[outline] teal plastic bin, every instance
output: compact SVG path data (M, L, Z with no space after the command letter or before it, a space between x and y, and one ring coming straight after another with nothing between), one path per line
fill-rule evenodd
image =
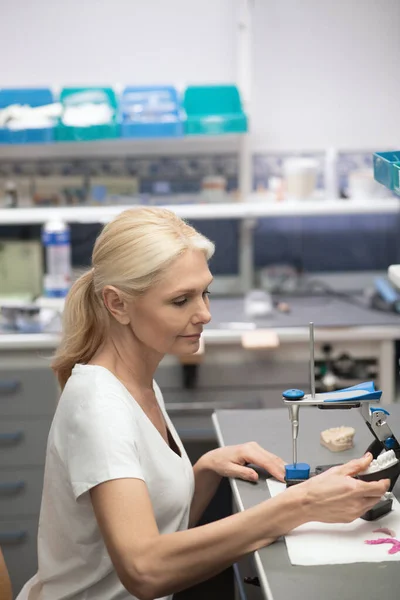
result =
M232 85L214 85L212 86L189 86L185 91L183 104L187 117L185 124L185 131L186 135L215 135L235 133L243 133L247 131L247 118L243 110L239 92L236 86Z
M56 129L56 141L60 142L71 141L87 141L109 139L119 137L118 106L116 95L112 88L106 87L88 87L84 88L63 88L60 95L60 102L62 106L62 114Z
M400 195L400 151L383 152L375 153L373 157L374 175L375 180L382 184L389 189Z

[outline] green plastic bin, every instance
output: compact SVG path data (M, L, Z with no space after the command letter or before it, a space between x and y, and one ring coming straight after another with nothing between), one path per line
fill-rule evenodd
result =
M56 129L55 136L57 142L74 141L88 141L110 139L119 137L119 126L117 117L118 107L116 95L112 88L108 87L90 87L80 88L76 87L72 88L63 88L60 94L60 102L62 105L62 114ZM89 117L88 124L82 125L79 122L79 117L83 114L78 112L86 105L87 116ZM99 118L100 113L106 117L103 122L99 123ZM89 123L92 116L94 123Z
M243 110L239 92L236 86L232 85L213 85L211 86L189 86L185 91L183 104L187 117L185 124L185 131L186 135L215 135L235 133L243 133L247 131L247 118Z
M374 171L374 179L400 196L400 151L390 152L376 152L373 157Z

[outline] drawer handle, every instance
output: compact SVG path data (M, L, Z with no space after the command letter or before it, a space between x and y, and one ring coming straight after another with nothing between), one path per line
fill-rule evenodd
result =
M23 438L23 431L16 431L18 432L8 433L1 433L0 436L0 446L9 445L15 444L20 442Z
M7 532L1 532L0 530L0 545L15 544L21 543L27 536L27 531L23 530L19 530L21 531Z
M10 495L16 493L17 493L25 488L25 483L22 479L21 481L11 482L6 482L0 483L0 495Z
M20 386L20 382L17 380L0 380L0 395L12 393L17 391Z
M244 582L247 584L253 585L259 587L260 587L260 585L259 578L256 576L252 577L246 577L244 578Z

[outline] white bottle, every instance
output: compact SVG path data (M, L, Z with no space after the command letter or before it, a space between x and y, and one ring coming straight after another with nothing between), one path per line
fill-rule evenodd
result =
M338 170L338 153L336 149L331 147L326 150L325 159L324 180L325 178L325 196L327 200L335 200L339 199L340 195L339 191Z
M71 283L71 259L70 230L68 225L60 220L54 220L44 224L42 231L42 242L45 248L46 262L46 273L44 277L44 294L48 297L65 297L69 290Z

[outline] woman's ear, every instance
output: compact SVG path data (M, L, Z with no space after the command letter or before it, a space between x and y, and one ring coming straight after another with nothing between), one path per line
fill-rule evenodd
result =
M105 286L102 293L103 301L106 308L113 317L121 324L126 325L130 323L130 319L129 314L127 308L127 304L120 290L113 286Z

